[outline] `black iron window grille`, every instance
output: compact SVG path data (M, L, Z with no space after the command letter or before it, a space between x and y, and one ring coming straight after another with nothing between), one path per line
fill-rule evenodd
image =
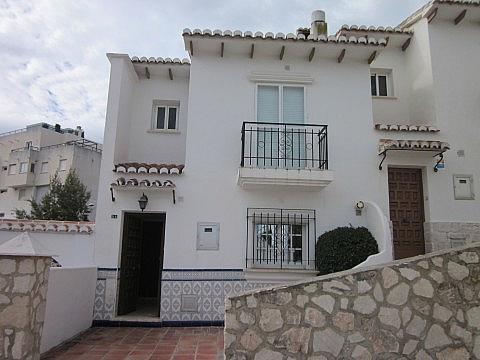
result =
M308 269L314 268L314 247L316 235L316 225L315 210L292 209L250 208L247 211L247 225L246 266L248 268L260 267L275 268Z
M328 170L328 146L327 125L317 125L278 123L256 122L244 122L242 126L242 134L241 136L242 144L241 167L277 168L288 169L315 169Z

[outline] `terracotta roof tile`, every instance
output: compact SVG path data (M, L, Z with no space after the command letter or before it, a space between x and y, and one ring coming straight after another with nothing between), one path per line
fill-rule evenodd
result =
M387 40L383 38L378 39L372 38L350 36L348 37L341 35L340 36L334 35L327 36L323 35L316 37L313 35L306 36L302 34L297 35L292 33L285 34L280 32L276 34L271 32L263 33L259 31L254 33L250 31L243 32L239 30L232 31L230 30L213 30L207 29L203 30L197 29L192 30L187 28L183 30L183 36L215 37L232 38L249 38L260 39L283 40L292 40L303 41L338 44L342 43L351 44L382 46L387 46Z
M380 27L371 26L367 27L366 25L350 25L344 24L341 28L338 33L340 33L343 31L354 31L363 32L378 33L395 34L393 33L400 34L413 34L413 31L409 30L406 30L400 27L386 27L378 26Z
M162 174L182 174L185 167L185 165L169 164L142 163L141 163L131 162L133 163L120 163L114 165L114 172L121 173L139 173Z
M65 221L43 220L31 220L9 219L0 219L0 230L15 231L44 232L63 232L86 233L93 233L95 222L83 222Z
M117 187L130 188L143 187L161 189L170 189L176 187L173 181L169 180L165 180L161 181L157 180L150 181L152 180L144 179L140 180L132 178L128 180L122 177L121 177L111 184L112 187Z
M152 57L141 57L133 56L130 60L134 63L147 63L168 64L190 65L190 61L188 58L184 58L181 60L178 58L173 58L173 59L166 57L168 58L156 57L158 58Z
M377 130L390 131L396 131L419 132L439 132L439 129L433 126L427 125L418 125L396 124L375 124L375 129Z
M379 154L387 150L417 150L432 151L436 150L441 151L445 151L450 149L450 145L448 143L439 141L419 140L404 140L384 139L379 140Z
M445 4L450 5L463 5L476 6L480 6L480 0L434 0L433 3Z

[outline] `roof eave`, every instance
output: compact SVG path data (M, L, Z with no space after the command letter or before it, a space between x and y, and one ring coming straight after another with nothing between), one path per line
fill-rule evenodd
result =
M235 36L211 34L198 34L200 33L192 34L183 32L182 36L184 37L185 48L188 52L190 46L189 41L193 39L200 39L205 38L212 39L212 38L233 40L232 39L255 41L267 41L290 42L303 42L307 44L338 44L342 46L349 45L353 45L379 47L385 47L388 41L384 38L377 39L372 37L359 37L351 36L349 37L340 35L340 36L333 35L329 36L320 36L317 38L310 36L307 38L301 35L293 37L282 37L270 36L266 37L260 36L241 36L239 35Z

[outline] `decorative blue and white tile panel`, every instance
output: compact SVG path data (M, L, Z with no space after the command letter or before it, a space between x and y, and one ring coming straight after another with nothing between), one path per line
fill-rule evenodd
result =
M272 285L273 284L246 282L243 270L239 269L167 269L162 271L161 296L161 321L223 321L224 315L224 298L254 289ZM114 320L116 311L116 301L120 270L115 268L99 268L97 282L94 307L94 320Z

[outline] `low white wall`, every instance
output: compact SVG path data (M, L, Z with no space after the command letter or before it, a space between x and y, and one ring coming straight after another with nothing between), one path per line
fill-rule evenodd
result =
M364 210L366 218L367 227L377 241L379 253L369 257L362 263L353 268L358 269L370 266L384 264L393 261L393 241L390 229L390 223L388 219L380 208L376 203L369 201L365 201L365 208Z
M63 266L89 266L94 265L94 235L92 234L72 232L40 232L28 231L29 235L33 240L38 242L41 246L55 255L54 258ZM0 232L0 245L9 240L19 235L20 231L2 230Z
M42 336L40 351L42 353L56 346L90 327L92 322L95 291L97 272L97 268L93 266L91 267L73 267L51 268L50 270L47 297L45 319Z

